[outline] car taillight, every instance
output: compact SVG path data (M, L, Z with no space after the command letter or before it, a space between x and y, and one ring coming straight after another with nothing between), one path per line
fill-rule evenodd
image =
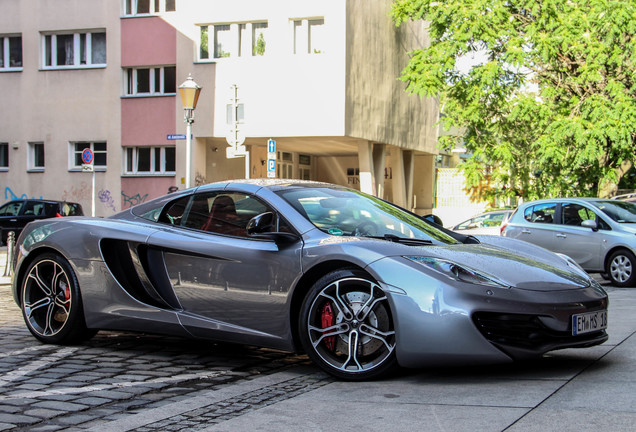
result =
M63 217L63 215L58 212L56 213L56 217Z
M507 226L507 222L503 224L502 224L500 228L500 235L502 236L504 235L504 231Z

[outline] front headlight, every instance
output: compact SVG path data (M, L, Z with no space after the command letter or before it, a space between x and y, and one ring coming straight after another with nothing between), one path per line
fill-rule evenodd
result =
M468 283L506 289L511 287L491 276L466 266L448 260L437 258L418 256L404 256L404 258L423 265L451 279Z

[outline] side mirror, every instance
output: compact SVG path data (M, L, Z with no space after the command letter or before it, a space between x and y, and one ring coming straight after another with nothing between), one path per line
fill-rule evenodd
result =
M598 226L596 221L594 220L586 220L581 223L582 228L583 227L584 227L592 229L593 231L597 231L598 230Z
M247 235L255 238L268 239L272 239L278 242L289 242L298 240L298 236L289 232L281 232L273 231L275 228L275 215L271 212L266 212L253 217L246 226Z
M443 226L443 223L440 217L436 215L432 214L427 214L429 215L421 216L422 220L423 219L436 224L440 226Z
M274 214L271 212L265 212L254 217L249 221L246 227L248 235L260 234L270 232L274 226Z

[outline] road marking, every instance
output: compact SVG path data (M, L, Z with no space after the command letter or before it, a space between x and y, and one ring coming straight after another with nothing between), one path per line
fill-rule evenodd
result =
M4 353L0 353L0 358L3 358L17 356L25 353L29 353L34 351L38 351L44 349L50 349L50 346L44 345L38 345L40 346L35 346L19 350Z
M72 387L52 389L44 391L27 391L13 394L10 396L0 396L0 401L25 398L30 399L58 395L77 394L116 389L147 385L150 384L182 382L192 380L206 379L213 378L229 374L231 371L221 371L217 372L206 372L183 374L167 377L162 377L144 381L131 381L108 384L79 387Z
M18 369L11 371L0 377L0 388L34 371L52 364L69 355L78 350L76 347L70 347L68 348L64 348L52 354L30 363Z
M295 367L290 370L262 376L215 390L198 392L198 395L156 408L144 410L139 413L106 423L99 424L87 430L90 432L124 432L139 428L147 425L207 406L219 401L262 388L274 385L314 371L314 369Z

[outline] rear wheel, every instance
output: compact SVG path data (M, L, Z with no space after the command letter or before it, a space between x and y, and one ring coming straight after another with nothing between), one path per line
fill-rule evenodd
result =
M301 341L305 350L311 359L324 370L337 377L350 380L360 380L376 378L387 373L396 366L395 344L396 336L393 319L387 298L380 286L363 273L353 270L344 269L329 273L314 284L303 302L299 326Z
M79 342L92 336L97 332L86 328L83 312L81 296L77 279L69 263L62 257L56 254L48 253L36 258L30 265L22 282L21 297L21 307L27 327L36 338L45 343L68 344Z
M612 284L621 287L634 286L636 282L636 257L629 250L618 250L611 255L607 263L607 273Z

